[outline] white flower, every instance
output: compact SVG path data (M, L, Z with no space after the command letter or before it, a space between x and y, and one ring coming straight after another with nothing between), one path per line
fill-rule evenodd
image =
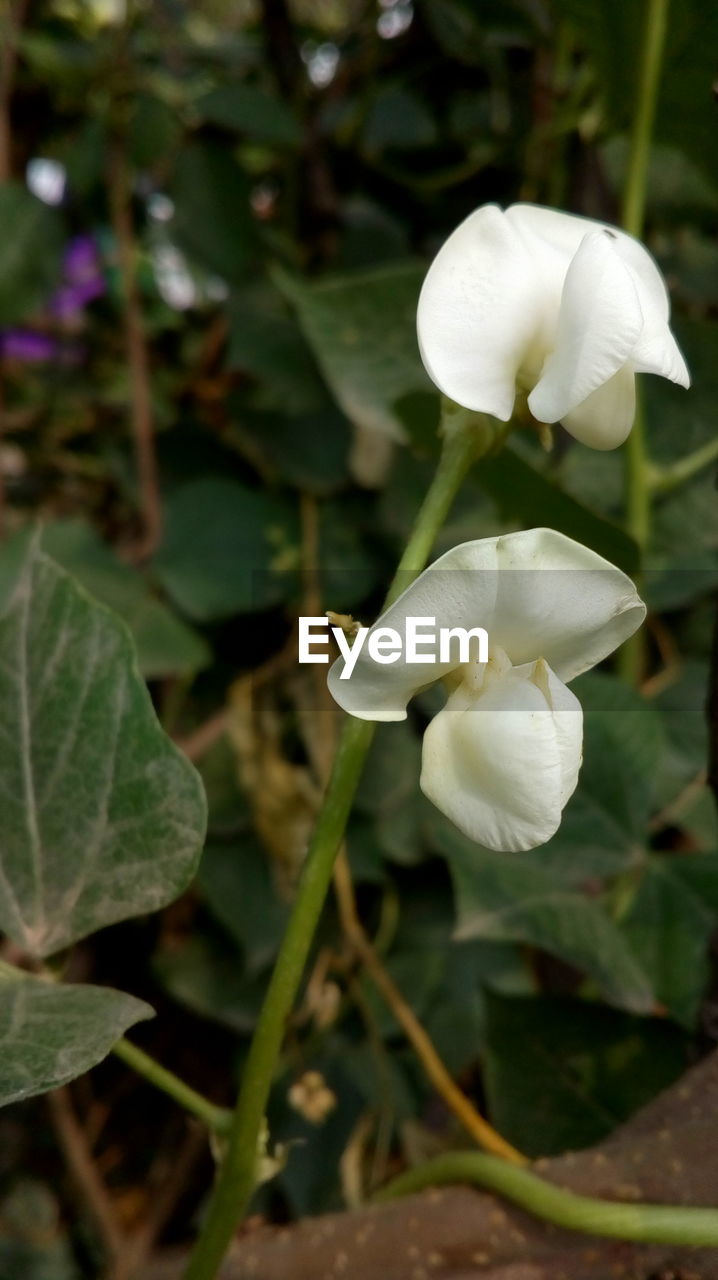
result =
M449 237L428 270L418 303L417 326L422 359L430 376L443 393L462 406L509 421L517 388L529 392L528 406L539 423L561 422L572 435L596 449L611 449L622 443L630 432L635 412L635 372L657 373L687 388L691 384L685 362L670 330L668 294L660 271L648 251L628 234L595 221L527 204L516 204L504 211L491 204L474 211Z
M565 684L600 662L640 626L646 610L629 578L597 554L552 529L535 529L466 543L453 548L420 575L371 627L350 678L341 680L342 660L333 664L328 677L331 694L344 709L360 719L387 721L405 719L408 700L434 680L443 679L449 694L446 704L428 725L423 742L421 786L426 796L470 838L493 850L522 851L545 843L559 827L562 810L576 786L582 750L582 714L580 704ZM406 633L407 618L436 619L436 627L485 628L490 644L488 663L460 662L457 648L449 662L421 665L406 662L403 655L379 663L371 657L369 640L381 626Z

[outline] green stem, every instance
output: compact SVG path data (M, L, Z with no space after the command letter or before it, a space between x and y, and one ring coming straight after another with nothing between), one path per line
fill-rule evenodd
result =
M704 445L667 467L662 468L655 466L649 470L649 483L651 491L654 495L666 495L698 474L712 463L718 460L718 436Z
M232 1112L228 1109L213 1104L178 1077L127 1039L122 1037L113 1047L112 1053L145 1079L173 1099L182 1107L201 1121L213 1132L226 1135L230 1127Z
M331 880L334 863L375 727L372 723L349 717L344 723L326 796L308 851L292 915L282 943L249 1052L227 1145L206 1217L185 1275L185 1280L213 1280L254 1189L261 1127L287 1021L302 977L316 927ZM387 605L403 590L411 576L420 572L472 461L494 443L495 436L484 419L444 409L445 434L441 458L388 593Z
M647 193L648 166L666 36L669 0L646 0L646 19L637 99L632 130L622 214L623 228L639 239L643 234ZM634 425L626 444L626 501L628 530L643 553L648 544L650 534L651 496L649 480L650 466L648 460L644 417L639 394ZM642 674L644 647L642 633L638 632L622 649L620 663L624 676L634 684L639 682Z
M647 0L645 30L636 107L631 135L628 170L623 200L622 225L629 234L640 238L643 231L647 193L647 183L651 144L668 22L669 0Z
M473 1152L458 1152L441 1156L399 1176L380 1191L374 1199L387 1200L437 1185L467 1183L494 1191L535 1216L554 1225L583 1233L645 1243L713 1247L718 1246L718 1209L613 1202L576 1194L548 1183L534 1173L489 1154Z

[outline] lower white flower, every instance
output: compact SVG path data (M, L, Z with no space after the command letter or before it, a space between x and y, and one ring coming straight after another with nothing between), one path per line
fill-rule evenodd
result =
M536 529L466 543L453 548L422 573L373 625L368 635L384 626L402 632L408 618L434 618L438 627L485 628L490 639L489 662L461 662L458 648L449 661L438 661L428 652L421 664L407 662L403 655L390 664L376 662L365 643L349 679L340 679L343 662L334 663L327 678L333 697L346 711L362 719L384 721L406 719L408 699L439 678L445 683L449 698L424 733L421 786L428 798L470 838L493 850L521 851L546 843L559 827L563 808L576 787L582 756L582 710L567 683L605 658L639 627L647 611L629 578L600 556L552 529Z

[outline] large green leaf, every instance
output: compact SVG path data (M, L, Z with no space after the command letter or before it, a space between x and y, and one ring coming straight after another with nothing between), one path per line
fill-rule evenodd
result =
M130 637L121 621L87 596L81 587L33 544L11 599L0 619L0 788L4 810L0 841L0 926L31 955L45 956L106 925L163 906L184 890L196 867L205 829L205 799L199 776L162 731L138 671Z
M288 507L267 493L255 492L233 480L208 478L182 485L166 500L164 538L152 565L160 582L179 607L195 620L206 621L265 608L285 598L288 578L282 571L298 567L298 546Z
M0 1106L54 1089L84 1073L103 1059L118 1039L135 1023L154 1016L150 1006L130 995L108 988L93 986L57 985L18 973L12 975L5 966L0 973Z
M558 957L594 979L612 1003L634 1012L649 1012L656 1002L651 985L620 931L599 903L567 887L561 876L543 868L540 851L524 854L495 853L472 843L445 820L437 818L431 824L434 846L447 858L454 883L457 909L457 938L520 942L536 946Z
M311 285L283 272L274 275L279 286L296 308L302 329L341 408L354 423L383 433L393 439L402 439L405 432L394 405L402 396L431 386L420 359L415 332L416 307L425 267L410 262L328 279Z
M121 561L89 524L77 519L51 522L43 528L42 545L49 555L76 578L97 599L118 613L130 628L136 646L140 670L147 680L182 674L191 674L208 665L212 654L203 639L153 594L142 573Z
M258 239L250 203L251 188L249 180L226 147L213 143L194 142L185 148L178 160L171 194L175 204L176 213L172 229L182 247L196 261L214 272L229 284L242 283L253 269L257 261Z
M572 686L584 709L584 756L577 789L566 808L557 834L539 853L542 863L573 881L614 873L642 861L647 837L647 824L655 791L655 779L665 752L665 737L660 717L654 706L621 681L602 673L591 672L575 681Z
M690 1028L694 1026L709 979L709 944L716 927L715 901L718 890L718 857L654 856L645 867L637 890L621 923L623 931L643 970L649 975L658 999L675 1019ZM698 864L696 874L691 870L694 863ZM709 886L712 890L713 903L710 899Z
M193 108L204 121L244 134L254 141L280 147L296 147L301 140L301 130L298 120L282 99L255 86L236 82L217 86L193 102Z
M210 910L242 949L247 970L252 974L266 967L278 948L289 917L289 904L281 899L274 882L270 860L256 837L248 832L241 841L223 842L208 842L202 861L199 876L199 886Z
M17 182L0 183L0 323L5 324L28 318L35 309L48 300L48 296L59 275L62 243L62 225L57 213L50 209Z
M638 1019L585 1001L541 998L501 999L492 994L488 999L488 1038L484 1077L491 1119L501 1132L529 1156L548 1155L596 1143L680 1075L686 1064L686 1044L679 1030L657 1020Z

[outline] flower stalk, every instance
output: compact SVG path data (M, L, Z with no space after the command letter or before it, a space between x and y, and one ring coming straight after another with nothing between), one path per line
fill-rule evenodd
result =
M643 234L647 196L649 158L667 33L669 0L647 0L644 39L636 105L632 129L622 213L622 224L626 232L638 238ZM643 553L650 539L651 513L650 467L647 449L644 412L639 389L634 425L626 443L626 508L627 528ZM643 638L639 634L625 646L621 656L622 673L633 683L637 683L642 675L644 649Z

